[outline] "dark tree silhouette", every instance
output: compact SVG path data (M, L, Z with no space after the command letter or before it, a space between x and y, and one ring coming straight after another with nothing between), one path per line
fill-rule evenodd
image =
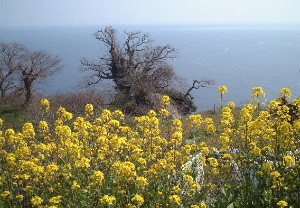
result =
M31 102L33 95L33 88L35 83L40 82L51 76L63 68L59 65L61 60L57 57L53 57L44 51L30 51L24 46L20 44L16 43L1 43L0 48L0 85L1 97L3 98L7 92L12 92L18 90L25 92L25 106Z
M81 70L92 72L88 78L87 85L88 86L100 83L103 80L112 80L115 85L115 89L117 93L116 101L119 105L132 111L136 112L136 107L141 106L147 106L152 107L153 101L154 94L164 94L176 96L180 96L184 99L190 99L183 94L171 88L173 82L174 84L175 73L168 61L176 57L176 50L169 45L161 46L152 46L153 41L148 35L139 31L124 32L125 37L123 42L119 41L118 31L111 27L106 27L105 29L99 30L94 34L95 38L101 42L107 50L105 55L101 56L97 62L89 60L85 58L81 60Z
M207 87L209 85L214 85L215 83L215 81L211 79L201 79L203 80L198 81L200 80L193 80L193 84L192 85L187 91L184 96L187 97L187 96L191 98L192 99L194 99L191 94L190 94L193 89L199 89L201 87Z
M36 82L40 82L52 75L61 70L62 66L59 65L61 60L57 57L54 57L48 54L44 51L28 51L27 49L26 53L22 54L20 57L21 60L18 65L18 71L20 72L22 84L23 84L23 88L25 91L25 95L26 99L25 101L25 105L28 105L31 101L32 99L33 87Z
M11 93L16 91L19 87L19 80L17 74L17 69L20 59L19 60L20 55L26 51L26 49L23 45L16 43L6 44L8 43L0 43L0 89L1 97L2 101L3 99L7 93Z

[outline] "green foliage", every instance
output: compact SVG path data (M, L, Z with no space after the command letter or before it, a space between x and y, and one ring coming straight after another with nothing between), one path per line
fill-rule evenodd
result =
M24 123L29 120L28 117L22 108L22 106L20 105L0 105L0 118L1 118L6 121L5 122L3 127L7 129L7 128L11 128L19 131L21 130Z

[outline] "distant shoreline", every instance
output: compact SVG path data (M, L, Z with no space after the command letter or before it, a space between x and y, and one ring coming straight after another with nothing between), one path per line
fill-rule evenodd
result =
M30 28L35 29L52 28L50 27L55 28L70 27L74 28L81 27L89 27L102 28L106 26L111 25L117 28L119 27L124 28L128 28L126 27L133 28L131 27L137 28L141 28L141 29L145 27L149 28L166 29L176 29L180 28L199 29L264 29L287 30L300 30L300 24L279 24L281 23L275 24L157 24L153 23L155 24L98 24L100 25L94 24L88 24L80 25L82 24L74 25L33 25L35 26L29 25L0 25L0 31L1 29Z

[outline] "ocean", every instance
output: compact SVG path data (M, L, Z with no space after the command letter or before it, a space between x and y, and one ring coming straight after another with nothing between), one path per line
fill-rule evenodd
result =
M266 90L268 100L277 98L281 88L288 87L293 91L293 98L297 98L300 94L300 27L284 27L224 26L160 25L158 26L115 26L121 32L125 30L138 30L148 33L155 40L154 45L164 45L169 44L178 49L178 57L168 62L174 67L176 74L181 77L181 81L186 87L191 85L194 79L211 79L215 81L215 85L192 91L199 112L212 109L219 106L220 102L217 90L220 85L227 85L228 93L224 95L223 103L233 101L239 106L251 101L251 88L260 86ZM44 50L53 55L57 55L62 59L63 71L53 77L45 84L38 86L38 91L48 95L81 90L79 84L85 75L79 70L81 58L96 59L106 51L97 40L93 37L93 33L105 26L55 26L51 27L14 27L0 28L0 41L7 42L19 42L34 50ZM108 94L112 91L112 85L105 83L100 87Z

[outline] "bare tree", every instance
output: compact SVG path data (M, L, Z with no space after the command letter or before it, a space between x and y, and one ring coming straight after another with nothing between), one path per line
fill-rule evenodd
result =
M11 92L18 90L25 90L25 100L24 104L27 105L29 104L33 96L33 87L36 82L40 82L57 72L62 68L59 64L61 60L57 57L54 57L48 54L44 51L30 51L24 46L20 44L16 43L0 43L0 85L1 97L3 98L6 93Z
M20 60L19 58L21 54L25 52L26 48L22 45L17 43L6 44L8 43L0 43L0 89L1 97L2 101L3 99L7 93L16 91L19 87L19 82L17 75L17 71Z
M199 89L201 87L206 87L210 85L214 85L215 83L215 81L211 79L201 79L203 80L198 81L200 80L193 80L193 84L192 85L187 91L184 96L185 97L191 97L189 98L194 99L191 94L190 94L193 89Z
M152 46L153 41L148 35L138 31L124 32L125 38L123 42L119 41L117 31L111 27L106 27L105 29L99 30L94 34L95 38L101 42L107 50L105 54L99 58L98 62L92 61L85 58L81 60L81 70L92 72L88 78L87 86L98 84L103 80L112 80L115 85L115 89L118 95L116 100L123 106L129 103L133 103L137 105L146 105L151 104L150 96L154 94L167 94L174 90L170 88L173 81L174 81L175 75L173 68L168 64L168 60L174 59L176 56L176 50L172 47L168 45L162 46ZM184 97L183 93L180 94ZM170 93L174 95L176 93Z
M150 75L156 75L150 80L154 87L164 87L165 83L165 79L169 81L172 76L173 70L166 62L167 59L175 58L175 49L168 45L164 46L152 47L151 44L153 42L148 35L141 32L124 32L126 39L122 45L117 38L117 31L111 27L108 27L103 30L99 30L94 34L95 38L105 45L108 53L104 56L100 58L98 63L84 59L81 60L82 69L95 72L91 76L88 82L88 85L98 84L101 80L110 79L114 81L116 85L116 90L120 91L124 91L128 93L135 83L131 78L139 79L146 76L148 79ZM163 76L157 76L157 74L161 74Z
M20 72L22 84L23 84L23 88L25 91L25 95L26 99L24 104L27 105L31 102L33 95L32 96L33 91L33 87L36 82L40 82L52 75L61 70L62 66L59 65L61 60L60 58L51 56L44 51L28 51L27 49L26 53L25 53L20 56L20 60L21 60L18 65L18 71Z

